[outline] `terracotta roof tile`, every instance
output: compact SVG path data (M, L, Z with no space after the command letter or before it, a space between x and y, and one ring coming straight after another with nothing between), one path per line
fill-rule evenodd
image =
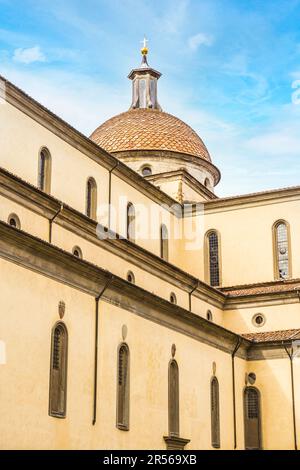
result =
M300 293L300 279L294 279L292 280L288 280L268 282L268 283L253 284L241 286L228 287L219 289L225 294L231 297L237 297L251 295L255 295L273 293L299 291Z
M107 121L94 131L90 138L92 140L107 151L112 153L121 151L132 150L165 150L177 152L199 157L206 160L211 161L209 153L205 145L201 139L192 128L179 119L172 115L161 111L148 109L135 109L115 116Z
M242 334L241 336L251 341L258 343L263 342L278 341L295 340L300 339L300 329L291 329L289 330L281 330L269 332L252 333Z

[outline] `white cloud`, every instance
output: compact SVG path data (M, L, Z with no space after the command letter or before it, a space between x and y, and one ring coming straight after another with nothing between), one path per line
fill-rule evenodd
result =
M299 184L300 164L300 140L299 136L300 106L287 105L273 108L267 125L253 126L250 131L242 123L223 120L217 113L210 113L191 105L189 91L175 86L171 95L167 87L161 87L159 95L160 102L165 110L179 117L192 126L205 142L214 162L222 172L222 179L215 192L220 196L247 193L279 187L284 187ZM1 66L1 73L36 99L82 132L88 135L99 125L112 116L129 108L130 102L130 84L120 78L120 83L109 84L101 81L99 77L90 77L83 74L75 74L57 69L46 67L34 72L30 69L18 68L10 62L6 67Z
M44 54L41 50L39 46L35 46L31 48L19 48L15 49L13 59L16 63L17 62L25 64L30 64L36 62L45 62L46 58Z
M195 51L202 45L206 46L210 46L212 45L214 41L212 36L204 33L198 33L195 35L191 36L188 40L188 44L189 48L193 51Z
M111 117L129 108L130 104L130 84L124 81L124 86L116 87L106 83L102 83L100 79L87 76L83 74L74 74L57 69L46 67L34 72L30 69L18 68L10 64L6 67L1 67L0 74L22 89L31 96L80 131L86 135L90 135L98 126Z

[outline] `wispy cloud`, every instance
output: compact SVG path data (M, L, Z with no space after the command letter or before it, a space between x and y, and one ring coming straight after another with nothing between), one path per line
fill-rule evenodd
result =
M189 48L193 51L195 51L202 45L206 46L210 46L214 43L214 39L212 35L207 34L203 33L200 32L192 36L188 39L188 44Z
M46 57L39 46L33 46L35 47L27 48L19 48L15 49L13 57L13 60L16 62L22 63L27 65L36 62L44 62L46 61Z

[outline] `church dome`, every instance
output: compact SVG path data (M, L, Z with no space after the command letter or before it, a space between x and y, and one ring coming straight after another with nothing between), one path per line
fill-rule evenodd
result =
M164 112L158 109L150 109L136 108L113 117L104 123L93 132L90 138L101 147L107 151L112 153L135 150L171 151L197 157L212 162L209 153L204 143L194 130L180 119L170 114Z

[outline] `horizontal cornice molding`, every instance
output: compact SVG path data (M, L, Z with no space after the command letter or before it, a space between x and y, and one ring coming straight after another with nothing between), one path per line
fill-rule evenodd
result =
M157 183L158 184L162 183L166 181L175 181L179 178L193 190L209 200L215 199L218 197L213 193L195 178L185 169L183 168L178 170L161 173L158 173L151 175L145 177L148 181ZM187 216L186 212L184 215Z
M102 299L149 320L193 338L196 340L231 354L240 336L182 308L173 304L86 261L82 260L63 250L0 221L0 256L18 265L79 290L96 298L104 287L107 287ZM246 357L246 351L252 342L241 337L242 345L239 352L240 357Z
M101 300L129 311L134 314L190 337L202 343L223 351L232 355L239 341L241 343L235 356L250 361L268 359L281 359L287 357L285 348L291 344L291 340L280 342L255 343L201 317L159 297L104 270L61 249L20 230L14 228L3 222L0 222L0 257L13 263L81 291L96 298L106 288Z
M211 162L203 158L183 153L173 151L169 150L154 150L127 150L115 152L112 152L112 154L122 161L126 162L142 160L148 159L154 161L176 161L179 166L181 162L182 163L192 166L198 169L204 168L209 171L212 175L214 179L214 185L216 186L219 182L221 178L221 174L218 168Z
M46 218L51 219L56 215L55 223L91 242L139 267L143 267L149 273L187 292L193 291L193 296L218 308L227 310L231 309L244 308L263 304L292 303L298 301L298 295L296 291L280 292L259 295L231 296L226 293L226 288L218 290L180 269L134 243L121 238L101 240L96 236L97 223L78 211L68 206L52 196L47 194L4 169L0 167L0 194L16 202L30 210ZM61 213L57 214L62 207Z
M269 205L286 201L296 201L300 200L300 186L291 187L256 193L226 198L220 198L213 200L204 202L204 209L205 213L223 212L229 210L234 210L249 206Z
M291 340L287 340L283 342L275 342L253 343L247 351L247 360L250 361L271 360L274 359L285 359L290 360L285 348L291 348Z
M103 240L97 237L97 223L83 214L40 190L4 169L0 167L0 194L45 217L51 220L56 214L55 223L110 252L122 258L139 267L143 266L146 271L187 292L192 291L197 284L199 286L193 294L203 300L209 300L214 305L222 308L226 296L222 293L187 273L134 243L130 242L129 240L117 238L118 239L110 238ZM56 213L63 208L59 214Z

